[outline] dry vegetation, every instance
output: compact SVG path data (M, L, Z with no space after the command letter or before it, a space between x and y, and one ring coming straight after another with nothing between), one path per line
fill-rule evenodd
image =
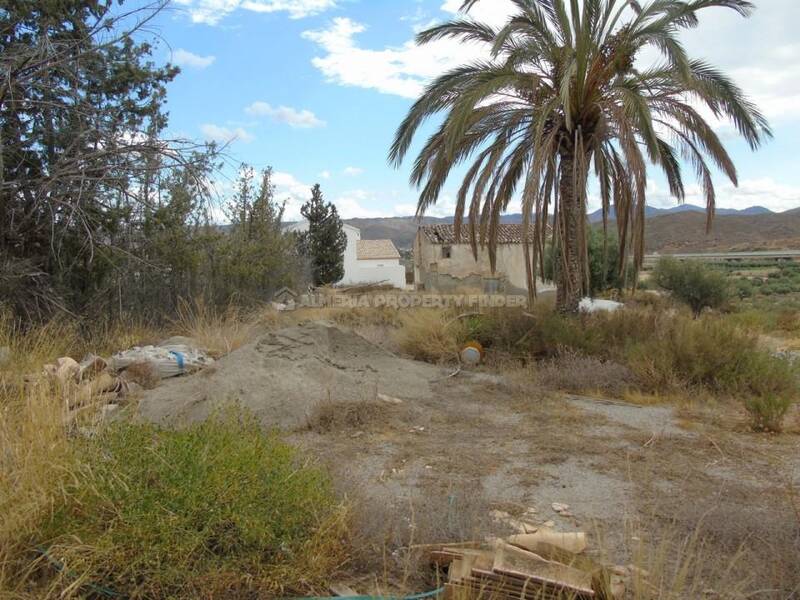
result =
M147 598L248 597L255 593L315 592L337 576L371 573L370 589L393 590L436 584L411 547L418 543L456 541L486 535L489 503L468 486L453 482L434 495L410 500L405 511L387 513L388 508L370 498L368 489L353 497L333 488L325 472L276 438L263 435L240 417L215 420L181 434L125 423L110 428L88 416L78 428L65 426L65 407L47 384L21 375L36 373L43 363L58 356L117 350L176 334L192 336L222 355L249 341L259 329L307 319L327 319L371 334L398 352L435 363L456 363L460 344L476 338L489 350L491 369L512 371L553 390L617 397L639 393L665 397L685 395L714 398L722 408L736 402L752 413L756 428L778 430L789 403L796 401L796 372L761 349L752 331L723 317L707 316L697 321L673 308L640 306L624 313L564 319L543 308L532 313L504 312L465 316L453 311L333 310L300 311L286 315L222 313L187 304L168 332L134 322L88 326L65 320L22 331L6 318L0 325L0 346L10 347L10 359L0 370L0 596L20 598L83 597L102 586ZM701 532L665 534L662 527L657 535L631 535L644 541L628 549L631 560L649 576L631 578L635 599L716 597L743 598L749 583L744 553L734 549L722 560L711 560ZM356 404L325 403L309 419L309 428L320 434L380 430L388 412L399 410L375 399ZM282 510L266 514L258 508L266 497ZM787 497L800 508L789 477ZM294 487L277 483L290 476ZM786 553L786 546L776 543L775 552ZM193 551L205 547L202 560Z

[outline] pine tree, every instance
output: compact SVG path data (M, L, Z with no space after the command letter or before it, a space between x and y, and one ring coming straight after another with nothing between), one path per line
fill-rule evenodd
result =
M0 300L25 318L42 317L64 308L80 312L88 305L103 306L101 296L117 280L121 261L140 254L144 245L137 233L149 211L158 209L161 172L169 167L192 167L189 151L202 149L187 141L160 139L167 124L166 87L179 71L171 65L157 66L152 57L160 54L142 28L165 6L160 2L134 7L122 6L123 0L27 0L4 3L0 15L0 235L0 280L6 270L17 275L14 294L0 281ZM119 241L131 243L119 249Z
M312 277L315 285L323 285L335 283L341 280L344 275L344 254L347 244L347 238L343 228L343 224L336 208L332 203L324 201L320 186L316 184L312 189L312 198L301 207L301 214L309 223L309 229L301 238L301 246L304 252L311 260Z
M271 166L261 172L260 183L256 183L255 169L247 165L242 165L234 196L227 206L227 214L231 221L231 230L225 245L219 249L221 269L224 273L224 285L218 285L215 295L221 303L235 295L239 301L249 302L267 299L281 286L296 284L296 275L301 269L293 253L293 238L283 233L281 225L285 203L276 199Z

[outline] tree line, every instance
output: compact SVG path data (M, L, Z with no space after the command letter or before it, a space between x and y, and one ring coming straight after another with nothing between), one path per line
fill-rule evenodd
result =
M331 283L341 278L343 237L341 221L332 203L325 203L318 185L302 212L311 222L307 234L286 234L282 227L285 204L277 200L270 167L258 174L251 167L241 166L233 192L223 199L215 198L211 183L218 175L226 148L167 136L166 85L180 74L177 66L156 64L153 59L158 45L144 33L165 3L130 9L117 0L23 0L7 4L0 15L0 307L27 321L42 320L61 312L114 319L131 313L155 317L171 314L182 299L199 298L216 305L263 302L279 287ZM211 210L220 203L228 224L218 225Z

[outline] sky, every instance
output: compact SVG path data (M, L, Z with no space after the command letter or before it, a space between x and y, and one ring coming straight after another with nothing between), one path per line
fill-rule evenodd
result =
M396 128L426 83L442 72L476 58L485 51L479 46L446 41L418 48L413 41L415 33L432 24L456 16L461 0L175 0L150 27L160 40L154 58L179 65L182 72L168 89L169 134L226 144L226 166L214 178L222 197L231 190L237 165L247 163L259 170L271 165L279 199L287 200L286 219L296 219L313 183L320 183L326 199L333 201L345 218L413 215L418 192L408 185L408 175L414 152L398 170L388 164L386 156ZM682 37L691 56L706 59L732 76L769 118L776 137L753 154L728 123L715 124L740 171L738 190L717 173L717 207L740 208L760 204L778 212L800 206L800 61L800 41L795 24L800 21L800 3L796 0L753 0L759 9L747 20L726 9L706 9L701 26ZM498 26L511 11L508 0L480 0L472 16ZM676 205L654 170L648 185L648 204L661 207ZM452 215L458 180L453 177L428 215ZM688 185L687 202L703 204L699 185ZM589 209L597 208L600 202L593 195Z

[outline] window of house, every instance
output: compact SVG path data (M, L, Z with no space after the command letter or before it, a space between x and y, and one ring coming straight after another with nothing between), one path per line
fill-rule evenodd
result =
M451 246L442 246L442 258L448 259L451 258L452 248Z

